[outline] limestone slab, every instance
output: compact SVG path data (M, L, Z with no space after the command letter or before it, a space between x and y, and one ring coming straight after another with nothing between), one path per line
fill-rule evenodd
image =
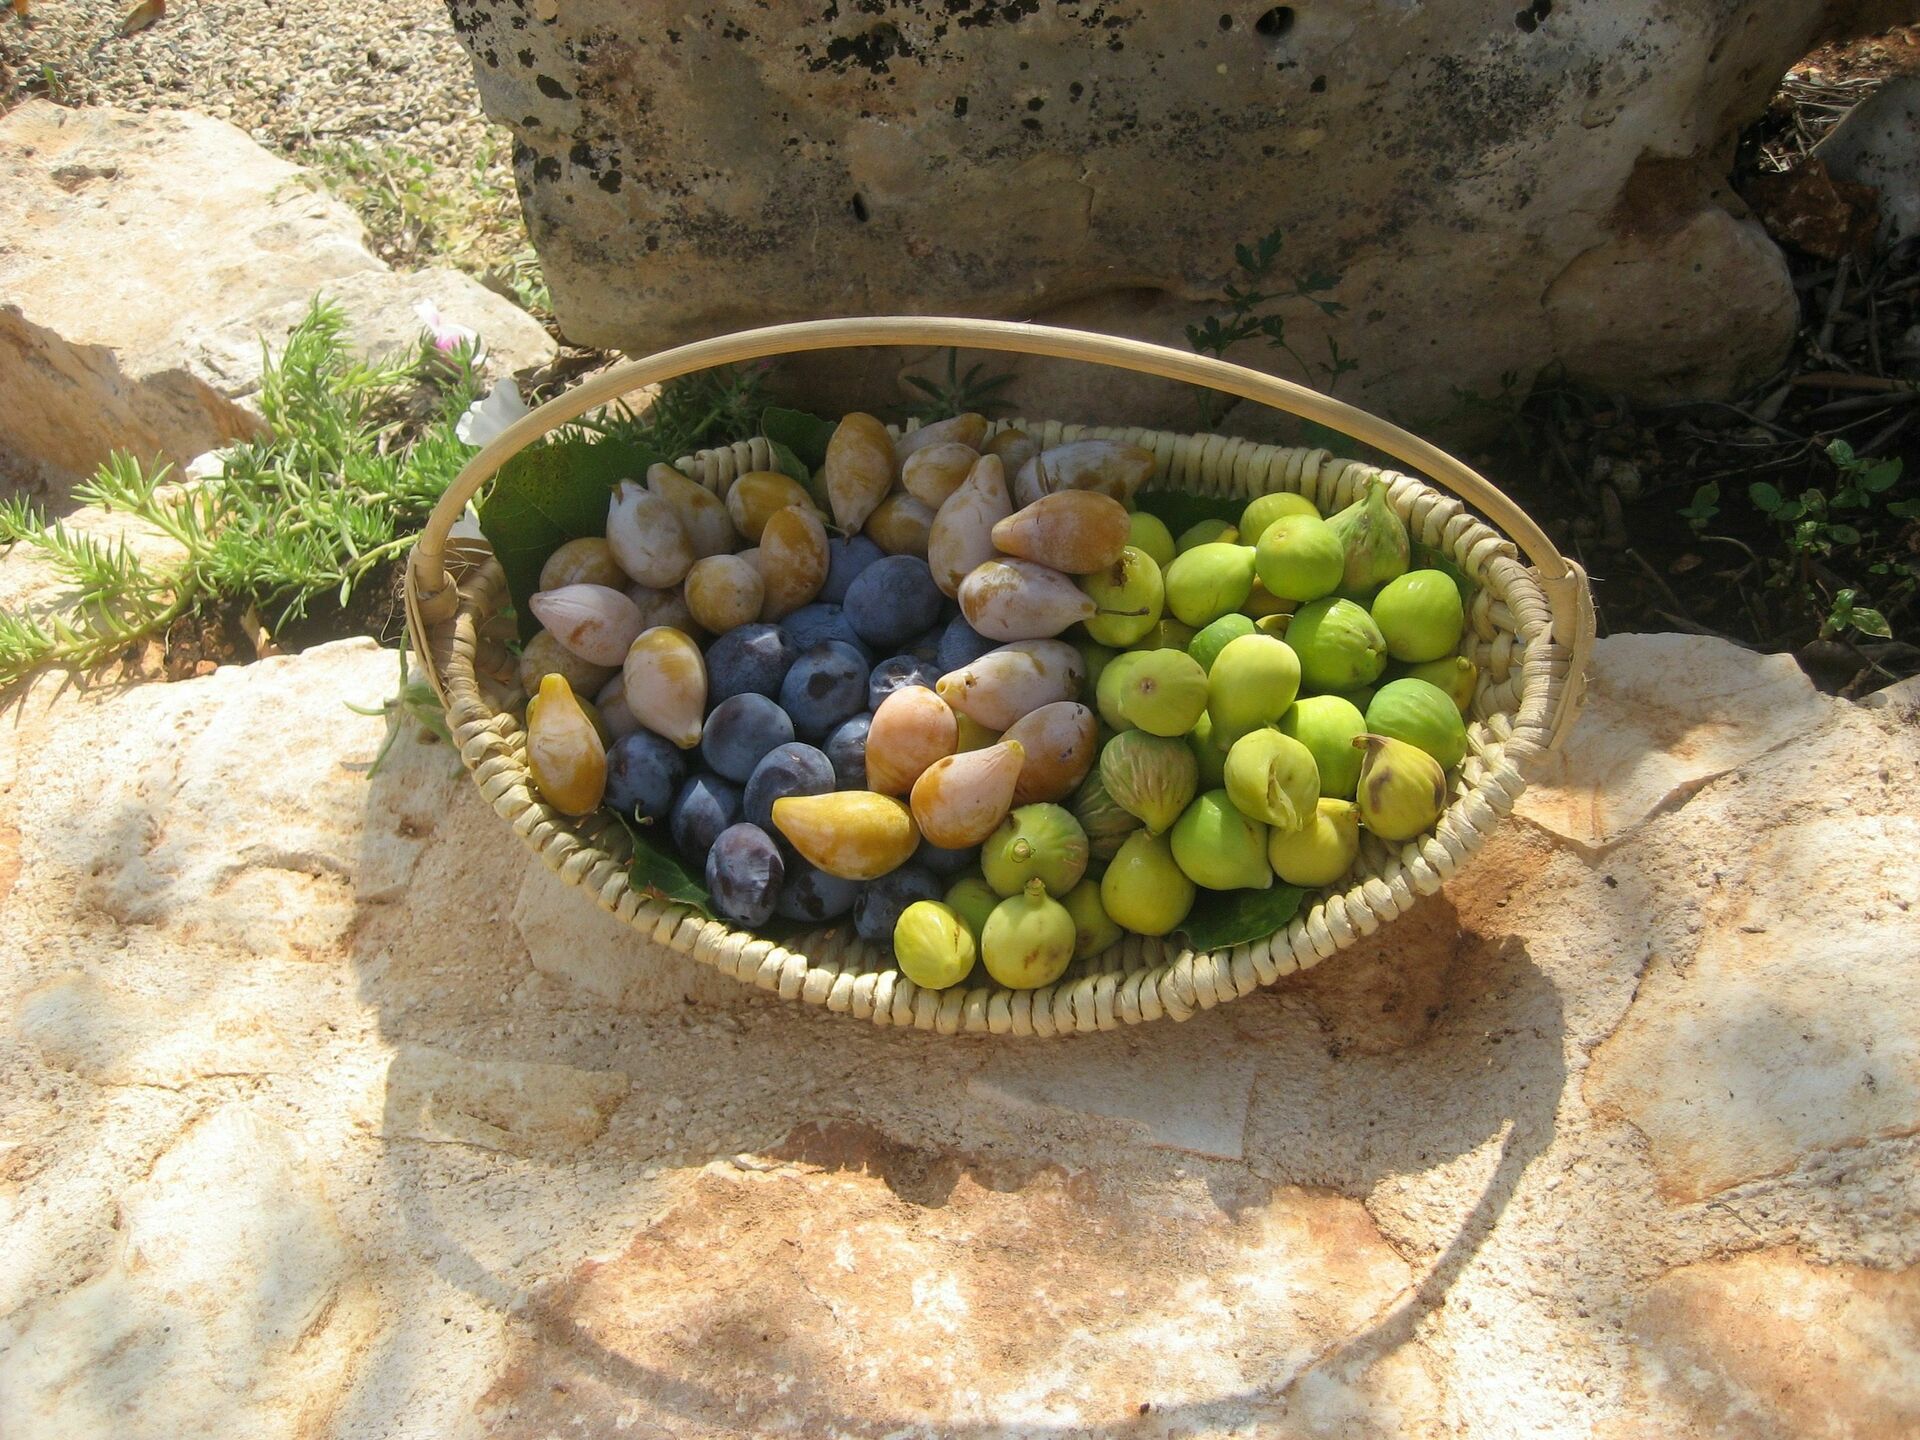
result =
M1762 656L1725 642L1668 634L1626 634L1599 640L1583 711L1562 749L1544 760L1515 813L1584 848L1598 851L1616 843L1657 811L1682 802L1701 785L1830 720L1840 704L1822 697L1789 655Z
M0 448L34 470L55 502L116 449L178 466L228 441L260 433L256 402L265 345L277 347L317 293L331 291L345 303L367 354L419 338L413 303L429 290L445 315L480 332L505 370L546 362L553 344L534 320L469 278L442 271L426 277L396 276L366 248L361 223L344 205L324 195L301 169L268 153L231 124L178 110L133 114L104 107L74 109L31 100L0 119L0 392Z
M565 1066L494 1059L468 1059L430 1046L406 1044L393 1055L372 1108L378 1133L388 1137L467 1144L517 1154L573 1151L597 1138L628 1092L628 1077L610 1072L589 1072Z
M127 1187L117 1252L105 1271L0 1323L0 1406L10 1434L27 1439L116 1435L138 1440L198 1433L294 1438L315 1433L338 1402L378 1320L324 1187L296 1140L242 1105L219 1108L162 1157L149 1177Z

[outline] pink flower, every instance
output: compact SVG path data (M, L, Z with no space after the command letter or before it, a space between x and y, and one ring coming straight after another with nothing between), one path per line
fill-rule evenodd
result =
M442 315L434 301L424 298L416 304L415 311L436 350L448 355L464 344L472 347L475 363L484 357L484 352L477 331L449 320Z

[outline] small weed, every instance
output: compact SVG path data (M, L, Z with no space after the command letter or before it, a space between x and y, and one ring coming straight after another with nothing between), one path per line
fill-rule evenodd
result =
M406 725L410 722L448 744L453 743L442 702L427 681L410 678L410 637L405 637L398 651L399 675L396 693L377 706L367 707L344 702L350 711L365 716L384 716L388 722L388 733L367 772L369 780L377 775Z
M1228 308L1226 315L1208 317L1202 324L1186 326L1186 338L1194 351L1223 359L1228 351L1248 340L1261 338L1292 361L1295 368L1311 384L1318 378L1330 392L1341 377L1357 369L1359 362L1341 354L1335 337L1326 336L1328 358L1323 361L1304 358L1287 337L1285 318L1273 307L1304 300L1329 318L1343 314L1348 307L1325 296L1339 284L1340 274L1313 270L1278 283L1274 276L1283 243L1283 232L1276 228L1250 246L1237 244L1234 253L1241 280L1227 284L1221 298ZM1201 428L1210 428L1217 418L1218 396L1210 390L1201 393Z
M49 663L83 671L105 662L138 640L163 633L181 615L227 603L253 603L278 627L302 616L317 597L334 595L343 607L357 586L412 542L414 530L472 451L455 437L454 426L477 392L470 354L415 353L376 365L354 359L344 339L344 317L332 304L317 302L264 373L260 402L272 436L229 448L222 473L190 486L168 485L168 467L149 469L118 453L73 492L79 501L136 516L177 542L186 553L179 569L155 574L123 542L109 546L46 521L32 506L17 500L0 507L0 544L28 544L43 553L79 593L71 609L46 619L0 611L0 688Z
M624 440L650 453L677 457L760 433L762 416L769 404L767 389L769 365L763 363L744 366L727 366L682 377L665 385L645 413L637 414L622 402L601 418L576 422L591 432Z
M1016 378L1009 372L985 373L985 362L975 362L962 376L958 370L959 350L950 347L947 352L945 381L930 380L920 375L908 375L905 382L929 398L929 405L911 407L923 422L930 423L968 413L987 415L1008 408L998 394Z

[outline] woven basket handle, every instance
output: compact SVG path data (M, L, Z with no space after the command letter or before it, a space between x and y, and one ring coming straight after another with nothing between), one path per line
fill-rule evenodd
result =
M1487 479L1429 442L1340 400L1260 371L1138 340L1034 324L946 317L875 317L818 320L765 327L699 341L619 364L534 409L477 452L461 470L433 510L411 556L408 583L421 618L430 624L447 619L457 606L457 593L444 568L449 531L479 489L512 457L554 429L597 407L645 387L708 368L797 352L877 346L944 347L1002 351L1105 364L1226 392L1325 425L1395 458L1447 488L1479 512L1526 553L1552 609L1552 639L1569 653L1569 677L1552 723L1550 746L1557 746L1575 714L1596 629L1585 572L1562 554L1525 512Z

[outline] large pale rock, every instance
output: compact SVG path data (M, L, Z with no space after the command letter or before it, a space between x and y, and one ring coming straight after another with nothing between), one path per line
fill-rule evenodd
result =
M1574 729L1562 749L1540 763L1532 786L1522 797L1515 812L1582 848L1603 849L1625 837L1660 809L1682 802L1703 784L1823 724L1846 707L1820 696L1790 655L1759 656L1725 642L1671 634L1629 634L1604 638L1596 644L1593 679Z
M372 1106L378 1132L389 1137L460 1143L517 1154L578 1150L597 1137L628 1091L627 1077L615 1073L582 1071L565 1066L497 1060L469 1060L429 1046L409 1045L394 1054Z
M233 1104L197 1125L124 1195L118 1248L110 1265L85 1283L0 1321L0 1407L12 1437L173 1437L187 1434L295 1437L316 1434L336 1406L378 1321L321 1181L294 1139L244 1106Z
M1069 1175L1052 1166L914 1151L854 1127L800 1132L773 1156L707 1166L677 1203L616 1255L586 1265L536 1298L540 1327L486 1399L489 1434L534 1437L568 1427L639 1427L639 1433L688 1436L992 1432L1228 1433L1285 1411L1271 1397L1361 1328L1407 1283L1408 1269L1354 1201L1286 1186L1221 1198L1196 1181L1146 1184L1120 1171ZM672 1375L669 1385L634 1384L648 1375Z
M1818 1153L1920 1131L1920 1053L1910 1019L1920 1005L1920 871L1914 864L1920 829L1910 803L1920 784L1920 731L1856 711L1847 720L1772 755L1743 777L1744 785L1697 798L1688 809L1692 825L1653 839L1644 862L1666 871L1670 884L1705 883L1698 946L1690 956L1655 954L1622 1027L1599 1049L1585 1083L1589 1102L1627 1119L1645 1136L1662 1186L1672 1196L1693 1201L1746 1181L1791 1170Z
M367 354L391 351L419 338L416 299L434 297L445 315L479 331L505 371L546 362L553 348L543 329L511 303L451 270L397 277L366 248L361 223L344 205L325 196L300 168L273 156L230 124L181 111L133 115L103 107L72 109L32 101L0 119L0 393L0 448L37 470L56 498L115 449L180 465L225 441L257 433L262 344L277 345L317 293L332 295L346 306L355 340Z
M1910 1268L1888 1272L1851 1265L1812 1264L1791 1249L1775 1249L1676 1268L1649 1286L1632 1313L1630 1334L1635 1346L1635 1399L1642 1425L1612 1433L1659 1434L1693 1440L1738 1436L1745 1440L1894 1440L1920 1432L1920 1271Z
M1285 244L1261 290L1288 295L1302 277L1338 276L1313 296L1347 307L1330 318L1306 297L1271 301L1292 353L1257 339L1235 347L1232 358L1323 383L1332 337L1359 369L1339 380L1339 394L1408 420L1456 410L1456 389L1491 396L1556 359L1596 360L1612 337L1634 342L1628 386L1653 396L1714 394L1779 360L1796 301L1777 253L1725 217L1732 198L1691 190L1679 198L1665 242L1636 239L1636 157L1715 163L1814 35L1862 8L1814 0L1673 7L1645 0L1602 6L1512 7L1354 0L1293 7L930 5L881 0L774 16L757 0L706 0L644 27L616 0L528 8L517 0L449 0L489 114L516 131L516 171L531 229L567 333L584 342L642 350L755 324L839 314L956 313L1070 322L1182 345L1185 327L1222 312L1237 247L1278 230ZM1179 389L1034 368L1019 393L1027 414L1190 423L1193 397ZM1609 315L1600 334L1584 304L1627 260L1660 283L1600 288L1631 313ZM1541 301L1564 271L1594 253L1561 298L1557 321Z
M1879 190L1883 233L1890 242L1920 234L1920 75L1894 76L1858 104L1814 147L1813 156L1825 162L1833 178L1871 185Z

